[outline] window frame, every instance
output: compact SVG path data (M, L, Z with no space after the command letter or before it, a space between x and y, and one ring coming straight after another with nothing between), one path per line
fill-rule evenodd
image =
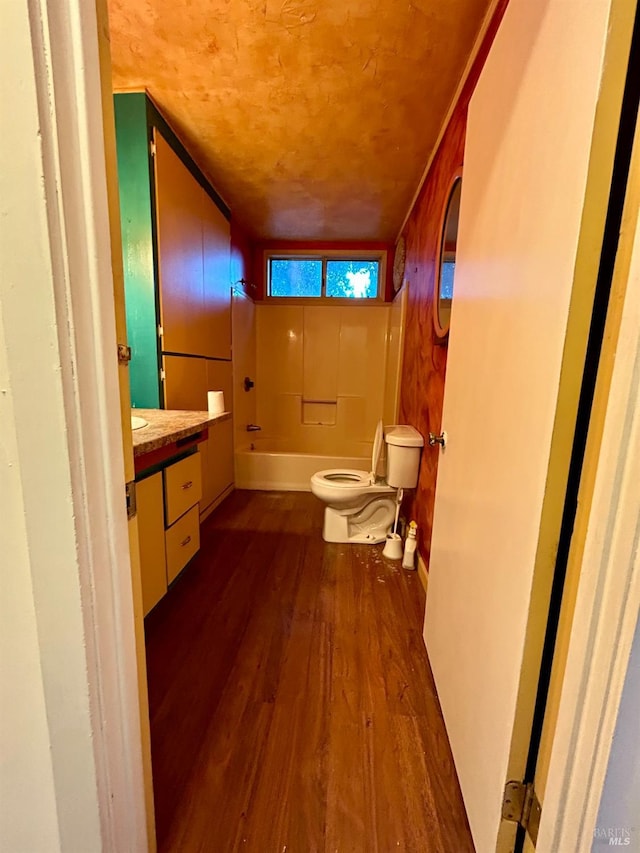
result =
M384 304L386 273L387 251L383 249L373 250L362 250L342 249L313 251L313 249L286 249L281 251L265 249L263 266L265 278L265 289L264 300L271 303L290 304L300 303L310 305L375 305ZM326 295L326 273L327 261L378 261L378 286L376 296L367 298L333 297ZM272 296L270 292L270 260L310 260L322 262L321 296Z

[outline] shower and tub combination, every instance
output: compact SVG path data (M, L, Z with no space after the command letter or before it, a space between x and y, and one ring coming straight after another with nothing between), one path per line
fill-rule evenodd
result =
M403 332L407 290L405 286L393 302L368 305L255 304L255 367L245 360L243 367L255 380L255 386L245 392L240 374L235 387L248 417L236 427L235 488L270 490L311 490L311 477L319 471L336 470L370 471L374 432L379 419L388 424L397 422ZM253 409L246 405L252 400Z
M297 449L289 439L268 438L261 435L262 426L251 423L246 425L245 429L248 434L248 444L235 451L235 486L242 489L308 491L311 476L323 466L334 467L346 463L358 466L366 462L366 456L356 455L348 457L315 453Z
M358 468L368 465L367 456L346 456L317 454L306 452L297 452L286 449L287 441L279 439L257 438L251 435L249 446L235 452L235 480L236 488L245 489L310 491L310 477L319 470L344 466Z

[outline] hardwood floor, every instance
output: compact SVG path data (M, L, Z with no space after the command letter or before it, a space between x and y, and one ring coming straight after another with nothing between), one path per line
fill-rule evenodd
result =
M159 851L281 853L391 853L463 853L474 851L421 634L425 599L418 576L381 557L381 546L328 545L321 538L323 507L311 494L234 492L203 526L201 551L146 621L153 766Z

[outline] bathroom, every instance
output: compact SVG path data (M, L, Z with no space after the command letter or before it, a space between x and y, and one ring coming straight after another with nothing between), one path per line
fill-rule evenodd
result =
M109 25L104 4L97 4L102 70L91 52L78 73L91 96L56 97L44 139L68 127L68 145L45 147L45 173L62 158L53 186L85 181L91 192L61 192L60 218L79 230L82 197L98 212L96 234L52 253L54 282L64 282L60 258L69 257L70 285L55 284L53 298L21 308L15 293L6 301L9 371L22 353L21 379L52 412L46 456L22 452L41 443L28 420L29 398L17 397L17 494L39 487L42 498L24 516L43 518L51 555L92 566L88 575L57 570L59 596L48 598L44 554L28 528L44 705L28 704L33 719L46 707L56 771L68 746L80 760L84 741L65 732L92 731L95 719L119 720L96 747L118 793L104 812L104 787L79 784L82 774L62 773L52 796L66 838L126 838L116 849L155 849L153 782L179 772L183 784L155 792L159 849L191 849L220 836L222 821L197 809L198 790L209 778L229 798L220 768L235 767L239 821L221 849L260 849L265 840L281 849L424 849L431 830L436 850L497 849L520 831L511 817L495 813L507 780L525 776L510 758L510 738L536 702L523 675L531 625L542 612L567 475L571 429L593 295L586 282L596 261L586 250L586 216L592 234L602 231L617 124L603 121L602 104L620 112L633 9L623 0L601 1L582 19L557 0L533 8L522 0L468 3L474 14L456 16L450 75L432 84L429 107L416 116L390 98L387 130L371 135L385 166L366 160L368 134L348 115L332 163L307 134L310 162L268 136L258 118L292 126L297 94L289 85L272 109L232 112L222 98L242 89L242 64L216 76L224 85L204 87L177 66L181 56L194 69L209 56L223 62L226 32L217 10L204 28L206 39L189 41L184 10L171 23L114 0ZM148 166L163 142L145 135L155 127L176 156L171 166L194 179L176 203L192 213L201 267L207 238L215 243L214 260L227 255L228 287L212 295L187 286L170 311L171 292L157 289L156 268L173 226L163 212L132 250L125 231L135 223L120 204L125 252L119 255L113 188L117 166L104 54L112 56L116 97L142 97L148 204L164 204ZM373 438L379 422L411 425L424 439L417 481L404 497L401 520L417 522L417 572L405 572L376 546L322 541L324 507L309 491L311 477L322 469L355 469L370 475ZM376 263L378 286L369 300L353 303L275 295L270 263L302 257L326 268L332 262ZM363 17L359 25L373 38L371 55L359 58L367 97L379 97L383 60L403 66L407 85L426 91L414 78L428 15L415 5L380 26ZM283 28L282 61L309 72L295 45L307 30L329 26L314 4L266 5L266 24ZM117 304L116 332L110 331L110 293L99 287L77 290L75 282L112 278L104 247L110 229L114 278L120 262L147 265L139 306ZM462 258L457 260L451 332L448 336L438 289L448 244L446 210L462 174ZM32 365L51 325L46 309L53 306L60 327L62 388L44 386ZM95 24L85 6L75 31L53 9L42 29L53 47L95 39ZM164 549L151 560L167 568L146 604L136 562L146 542ZM260 198L250 177L251 156L275 178L283 174L290 206L277 208L274 188ZM73 727L55 684L76 696L85 654L98 663ZM170 445L157 444L153 414L178 410L195 418L172 431ZM360 159L370 178L345 202L346 162ZM173 28L183 47L165 63L146 59ZM57 93L75 79L63 69L81 56L69 49L51 68ZM561 743L552 734L545 744L548 780L558 779ZM130 521L111 513L122 478L123 444ZM137 308L152 317L144 365L134 322ZM222 729L209 725L207 703L184 705L195 685L209 695ZM133 409L121 397L123 430L114 419L119 381L131 384ZM554 796L550 785L539 830L548 847ZM28 315L34 327L31 358L15 333ZM106 383L90 375L102 352L114 351L117 337L119 365L101 359ZM218 128L204 124L196 109L207 100L217 104ZM215 633L194 659L188 645L205 624ZM426 763L414 755L427 716L437 734L423 744ZM66 447L71 446L67 499L54 499L54 483L65 481ZM32 252L33 280L47 282L44 255ZM268 44L258 50L274 78L283 77ZM35 62L37 112L47 102L37 81L49 66ZM149 692L147 700L142 616L147 613ZM307 652L310 678L300 681L293 664ZM185 713L170 719L160 683L177 704ZM158 81L143 79L136 61L157 66ZM44 50L32 20L27 53ZM94 637L63 655L70 634ZM83 803L84 827L63 803ZM73 548L65 513L69 508L80 544ZM190 255L179 242L175 256L188 273ZM408 768L396 800L392 795L398 767ZM51 205L46 216L50 234L61 234ZM107 189L94 159L105 150ZM140 395L140 366L155 375ZM34 830L25 819L13 837L26 839ZM215 412L207 412L208 392L221 393ZM432 804L435 825L415 822ZM322 98L339 67L317 83ZM412 161L413 172L390 171L399 161ZM135 409L147 423L130 433ZM383 30L405 51L384 47ZM314 195L315 184L329 192L321 204ZM147 525L152 500L161 516ZM340 32L342 50L350 40L348 25ZM355 672L365 694L352 693ZM329 598L344 583L346 599ZM540 216L540 197L554 200ZM568 713L566 696L553 713ZM129 755L131 774L117 760Z

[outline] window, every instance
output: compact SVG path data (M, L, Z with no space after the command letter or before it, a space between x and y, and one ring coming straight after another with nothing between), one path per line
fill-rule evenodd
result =
M446 253L442 261L440 287L440 298L445 299L452 300L453 296L453 287L455 271L455 253L448 256Z
M320 297L322 293L322 282L323 278L322 261L304 258L273 258L270 259L269 294L274 297Z
M346 256L342 253L335 256L305 256L301 255L281 256L268 256L267 261L268 296L274 298L378 299L379 294L382 260L381 256Z

